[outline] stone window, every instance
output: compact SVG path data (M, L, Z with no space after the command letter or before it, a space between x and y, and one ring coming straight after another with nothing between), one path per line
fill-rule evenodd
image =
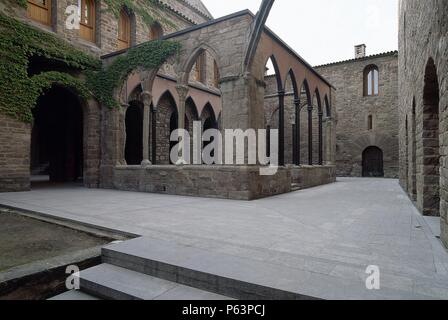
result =
M95 0L79 0L80 15L81 19L80 24L80 37L85 40L92 42L95 42L96 11L95 10Z
M368 122L367 120L368 124L368 128L369 132L371 130L373 130L373 116L371 115L368 116Z
M364 71L364 96L375 96L379 95L379 72L378 67L374 65L369 65L371 66L366 67Z
M217 89L219 86L220 76L219 72L219 68L215 60L214 63L214 85Z
M199 55L197 60L196 63L196 72L195 77L196 81L203 83L206 81L206 55L205 51Z
M119 20L118 25L118 50L126 49L130 47L131 45L131 20L129 15L126 9L124 7L121 11Z
M29 18L40 23L50 26L51 24L51 0L28 0L27 13Z
M150 40L154 40L159 39L162 37L163 37L163 30L161 26L158 22L155 22L150 28L150 36L149 34Z

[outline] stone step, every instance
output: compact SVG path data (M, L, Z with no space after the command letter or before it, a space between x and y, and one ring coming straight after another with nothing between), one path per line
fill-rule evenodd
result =
M91 295L85 293L78 290L71 290L56 296L49 299L48 300L72 301L94 300L99 300L99 299Z
M301 184L298 184L294 183L292 184L291 185L291 191L294 191L292 192L302 190Z
M338 300L417 299L428 299L428 297L396 289L382 288L378 291L366 289L365 280L361 278L357 280L350 280L326 274L304 270L297 266L288 266L220 253L172 242L143 237L104 247L102 251L103 262L143 274L240 300L298 300L321 299Z
M95 267L80 272L81 286L81 291L106 299L115 300L229 300L229 298L187 286L157 278L144 274L105 263Z
M290 270L282 270L282 266L274 266L234 256L218 254L208 251L164 241L145 238L138 238L114 245L103 247L102 252L103 262L148 275L230 297L243 300L264 299L313 299L313 297L294 291L294 281L290 281L298 274L289 274Z

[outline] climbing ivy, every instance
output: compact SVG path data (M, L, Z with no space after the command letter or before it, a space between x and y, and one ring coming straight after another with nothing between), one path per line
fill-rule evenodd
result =
M30 58L41 57L72 69L81 70L91 70L100 69L101 64L100 60L75 49L53 35L36 29L0 13L0 112L26 122L32 122L32 115L31 111L40 95L54 83L63 84L77 90L80 95L87 96L88 92L87 87L79 80L68 74L57 72L43 72L37 75L29 75Z
M123 83L127 76L133 71L138 68L151 69L157 68L179 49L180 45L176 42L156 40L139 45L128 50L127 54L119 56L113 61L111 65L98 72L87 71L87 85L101 104L111 108L119 106L117 101L113 98L114 90Z
M179 43L159 40L145 43L129 49L127 53L117 57L109 66L102 68L100 60L74 48L62 40L51 34L34 28L0 13L0 112L24 122L32 122L32 110L39 96L54 84L59 84L74 89L82 98L94 97L104 106L112 108L119 106L113 95L114 89L118 87L132 71L138 68L153 69L158 67L180 48ZM42 72L35 75L29 75L30 59L40 57L50 62L54 62L78 73L82 71L87 76L85 81L76 78L67 73L52 71Z

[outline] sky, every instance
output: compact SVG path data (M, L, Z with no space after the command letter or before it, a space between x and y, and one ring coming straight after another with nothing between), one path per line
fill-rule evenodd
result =
M266 25L271 29L307 61L314 66L354 58L354 46L360 44L367 44L367 55L397 50L398 46L398 0L276 0ZM261 0L202 0L212 14L216 18L242 10L249 9L255 14L258 10Z

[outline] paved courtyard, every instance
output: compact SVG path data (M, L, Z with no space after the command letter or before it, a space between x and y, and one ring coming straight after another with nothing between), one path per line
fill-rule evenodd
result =
M377 292L377 297L428 298L448 299L448 255L438 239L437 222L433 219L425 219L419 214L400 187L397 180L369 179L339 179L338 183L251 202L174 196L90 189L75 186L39 188L31 192L9 193L0 194L0 204L24 209L111 229L210 250L302 270L322 277L336 279L342 283L346 281L364 286L366 278L365 269L370 265L379 266L381 273L381 290ZM324 284L315 283L326 290L337 292L340 288L325 288Z

